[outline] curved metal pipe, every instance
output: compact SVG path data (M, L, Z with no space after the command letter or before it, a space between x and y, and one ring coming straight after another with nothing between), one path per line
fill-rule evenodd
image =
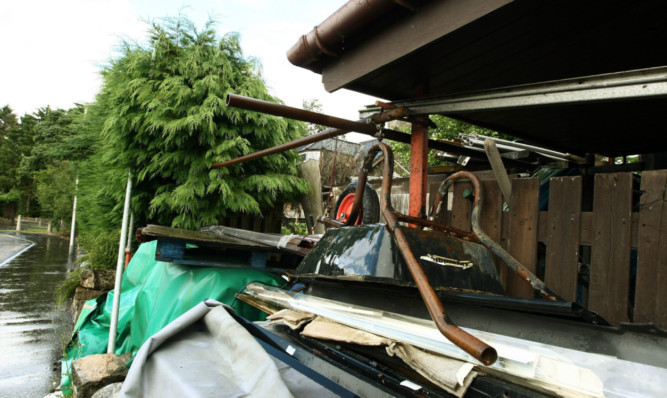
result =
M485 365L492 365L497 360L497 353L494 348L452 324L447 322L444 307L431 286L425 274L410 247L403 230L399 227L396 215L391 203L391 194L393 170L393 153L387 144L380 142L370 149L365 159L359 179L365 183L366 176L377 153L381 151L384 155L384 171L382 185L382 191L381 210L387 222L386 227L394 236L395 240L430 314L438 329L446 338ZM358 204L356 195L352 213L355 205L361 205L361 199ZM363 189L363 185L359 184L356 191L359 193L359 185Z
M500 259L523 280L539 293L547 300L555 301L562 300L557 294L547 287L545 283L541 280L486 234L483 230L480 223L480 217L483 200L483 193L479 178L473 173L466 171L460 171L453 174L443 181L438 191L432 210L434 216L443 198L447 197L448 189L453 185L454 181L464 178L470 180L473 186L474 197L474 201L471 219L472 228L480 243L482 244Z

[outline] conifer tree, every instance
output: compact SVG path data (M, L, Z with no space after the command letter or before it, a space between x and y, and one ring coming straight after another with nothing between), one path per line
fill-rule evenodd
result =
M105 112L103 159L109 172L107 183L112 183L117 203L121 203L128 169L133 171L135 182L132 207L141 221L191 229L215 223L232 213L260 213L263 208L285 200L292 200L306 192L308 183L296 177L297 154L292 151L225 168L209 169L212 163L226 160L276 145L299 137L305 130L303 124L262 114L225 107L226 93L235 93L271 101L278 101L269 95L256 62L244 57L236 35L227 35L218 40L210 22L200 31L187 19L181 17L151 25L149 45L124 43L121 57L115 60L103 71L104 86L96 102Z

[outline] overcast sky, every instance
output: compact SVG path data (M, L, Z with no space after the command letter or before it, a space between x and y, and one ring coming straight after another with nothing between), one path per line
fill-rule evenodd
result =
M112 57L121 39L141 41L145 39L148 26L144 21L177 15L181 11L193 20L200 28L211 15L217 20L216 31L220 34L233 31L240 33L244 55L259 58L263 66L263 75L268 84L271 94L280 98L288 105L301 107L303 99L318 98L323 106L323 112L351 119L358 119L357 110L364 105L373 103L375 99L345 90L329 94L324 90L319 75L290 64L285 54L301 35L305 34L344 4L347 0L189 0L1 0L0 5L0 36L3 40L0 61L0 106L9 105L19 116L49 105L53 108L70 108L75 103L92 102L100 87L99 69Z

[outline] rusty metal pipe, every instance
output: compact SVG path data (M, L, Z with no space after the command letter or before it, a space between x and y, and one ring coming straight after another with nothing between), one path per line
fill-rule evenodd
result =
M399 221L418 225L436 230L447 233L454 236L459 238L464 239L475 242L479 241L478 237L474 233L465 231L433 221L429 220L425 220L417 217L408 216L398 212L395 212L396 219Z
M226 105L228 106L284 117L343 130L375 135L378 131L376 126L369 123L349 120L306 110L285 105L234 94L227 94L226 101Z
M563 300L559 296L546 286L546 284L524 266L510 254L487 235L483 230L480 223L480 217L483 201L483 193L479 179L475 174L465 171L460 171L453 174L443 181L439 189L433 208L435 210L444 195L446 199L449 188L456 180L464 178L470 180L473 186L474 198L474 204L471 219L471 223L474 234L478 237L480 243L482 244L502 261L523 280L547 300L554 301Z
M360 176L360 181L367 173L367 165L371 165L376 154L381 150L384 155L384 171L382 185L382 194L381 209L387 223L386 227L394 236L398 247L404 259L431 316L440 332L450 341L487 366L493 364L497 358L497 353L494 348L452 324L447 322L444 308L411 249L403 231L399 226L391 202L391 193L393 170L393 154L390 147L384 143L378 143L370 149L366 157Z
M322 125L337 129L336 133L330 130L307 137L301 138L281 145L228 161L215 163L210 167L214 168L223 167L296 148L300 146L341 135L351 131L357 132L381 139L385 138L391 140L407 144L411 143L411 135L390 129L381 129L373 125L407 117L410 113L408 108L402 107L386 110L359 121L354 121L292 107L284 105L233 94L227 94L226 105L244 109ZM442 141L429 139L428 148L486 160L485 153ZM526 169L530 169L533 165L521 161L504 159L508 166ZM330 134L325 137L324 133Z
M279 145L246 155L226 161L213 163L210 167L213 168L217 168L229 166L247 161L297 148L301 146L346 134L348 131L337 129L328 129L328 130L305 137Z

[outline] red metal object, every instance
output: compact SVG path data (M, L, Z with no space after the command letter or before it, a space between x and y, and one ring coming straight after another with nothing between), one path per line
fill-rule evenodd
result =
M412 123L411 150L410 183L409 190L409 215L413 217L422 218L425 214L425 210L427 187L428 148L428 128L422 123ZM417 119L426 119L424 116Z
M344 197L342 200L335 216L336 220L346 223L352 211L355 199L355 194L351 193ZM360 225L363 216L362 213L362 209L359 209L358 214L355 221L352 225Z
M125 249L125 263L124 268L126 269L131 259L131 254L130 250Z

